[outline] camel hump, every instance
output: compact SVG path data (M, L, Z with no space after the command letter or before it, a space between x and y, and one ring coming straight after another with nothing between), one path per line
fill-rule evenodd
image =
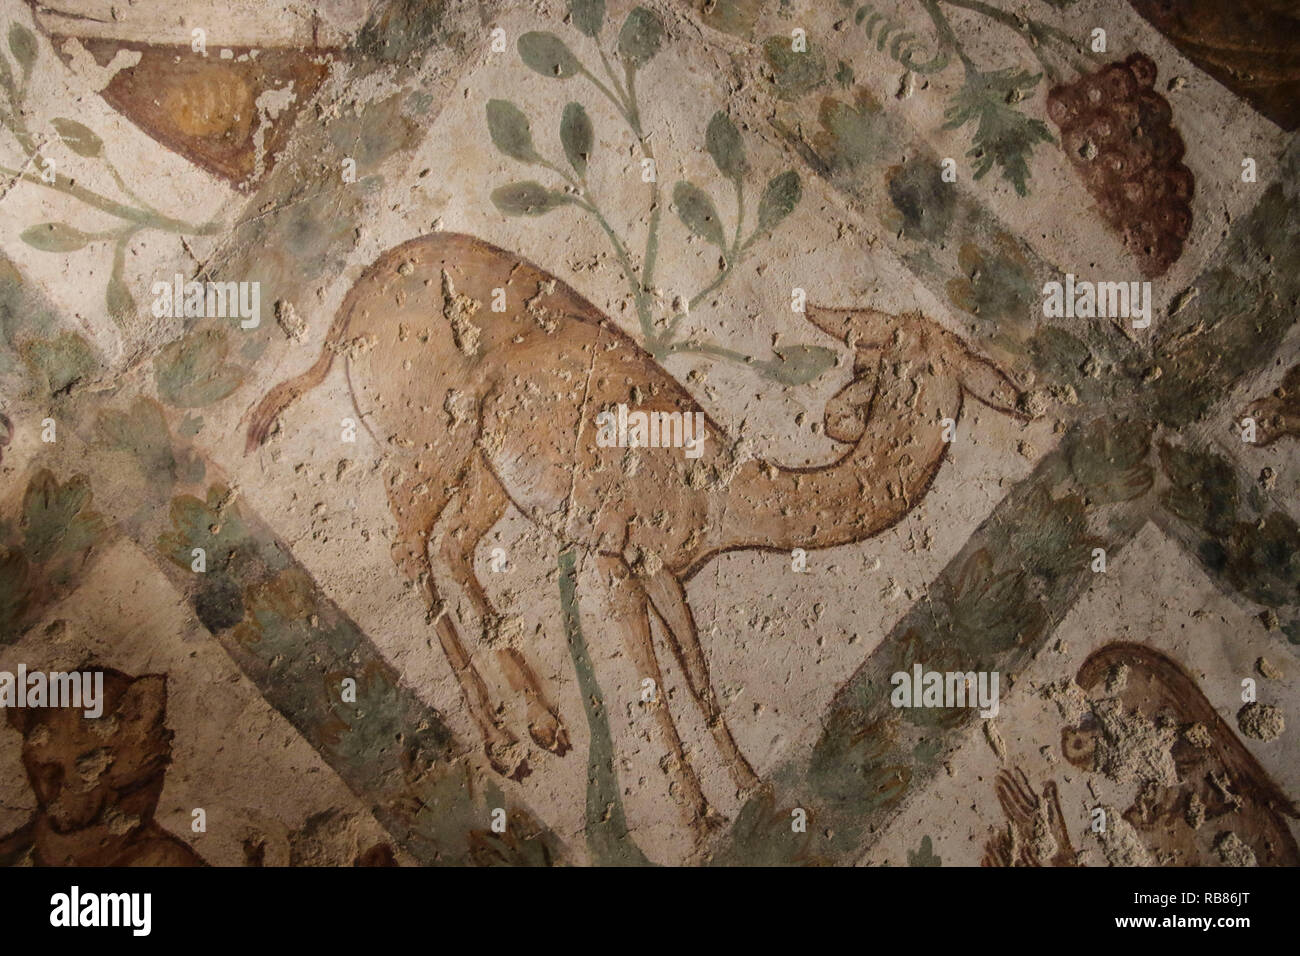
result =
M519 261L519 257L508 251L469 234L439 231L416 237L386 250L367 268L366 273L378 272L383 273L396 272L405 262L416 267L440 264L485 263L496 260L506 260Z
M472 235L438 231L412 239L386 250L363 271L340 303L315 364L302 373L274 387L252 411L246 442L246 453L264 444L282 413L303 394L322 383L337 354L370 349L394 336L427 334L433 328L450 334L445 340L455 345L447 354L454 363L463 359L476 365L497 363L518 345L533 347L539 338L558 350L583 349L601 335L616 340L649 367L654 361L593 304L565 282L517 254ZM383 347L379 361L401 362L411 356Z
M447 269L462 277L497 274L504 268L507 272L523 268L545 280L553 277L521 256L470 234L446 232L436 232L411 239L385 251L364 271L358 286L366 279L382 281L396 277Z
M560 278L519 254L466 233L436 232L406 241L384 252L365 270L349 292L340 309L340 315L373 307L375 301L383 301L389 291L413 280L422 284L432 283L444 294L469 297L466 304L480 313L480 319L490 320L490 313L501 311L513 315L525 308L532 310L545 323L547 314L608 325L605 313Z

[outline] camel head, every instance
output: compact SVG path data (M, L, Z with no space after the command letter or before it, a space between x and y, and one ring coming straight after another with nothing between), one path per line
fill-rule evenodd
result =
M864 433L872 399L875 393L878 368L882 358L923 362L927 374L956 377L965 393L994 409L1024 419L1035 417L1026 411L1025 393L1009 374L989 359L975 353L959 338L917 311L895 315L872 309L830 309L808 304L804 316L811 324L852 349L854 377L828 401L825 416L826 435L838 441L856 442Z

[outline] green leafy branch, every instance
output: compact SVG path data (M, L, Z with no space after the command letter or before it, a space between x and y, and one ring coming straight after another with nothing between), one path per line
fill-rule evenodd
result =
M752 231L745 235L745 176L751 171L739 132L724 111L716 112L707 127L705 145L720 173L731 183L736 199L736 222L729 236L707 191L685 180L676 182L671 199L679 217L690 232L718 248L723 257L719 273L703 290L680 303L662 331L655 328L653 293L662 203L658 174L650 176L650 211L641 269L637 269L629 244L614 230L587 178L595 138L593 125L585 106L575 101L565 105L558 130L568 169L543 157L535 147L528 118L513 103L495 98L486 105L486 117L492 141L501 152L515 160L545 169L560 179L567 188L552 189L534 180L516 182L494 189L491 201L508 216L539 216L566 205L575 206L592 216L606 235L628 283L646 346L657 359L678 352L702 353L746 364L776 380L796 385L814 379L834 363L833 351L805 345L775 351L775 359L761 360L713 344L676 338L682 320L728 279L756 241L768 236L794 209L802 195L799 177L793 170L772 177L761 194ZM653 166L656 157L643 124L637 92L638 73L659 53L665 35L658 15L643 6L632 9L619 31L615 50L622 75L604 49L597 44L604 79L586 67L561 39L551 32L528 32L517 43L520 58L532 71L551 79L583 78L613 105L637 140L644 161ZM570 0L571 21L581 34L598 41L604 22L605 0Z
M905 22L876 11L871 4L861 4L854 13L854 22L863 28L869 39L875 39L877 51L884 51L886 42L889 42L889 55L906 69L919 74L929 74L941 72L950 63L950 52L940 46L928 60L917 60L917 54L925 49L916 33L903 29Z
M968 71L965 86L956 93L946 111L944 129L955 129L972 122L977 124L973 136L974 144L966 155L974 161L974 179L980 179L996 165L1001 168L1003 178L1011 182L1019 196L1027 195L1028 161L1037 142L1055 142L1044 122L1026 116L1011 105L1027 96L1041 79L1041 74L1032 74L1014 67L990 72Z
M93 497L88 479L83 475L74 476L61 484L49 469L41 469L32 476L23 496L21 513L16 526L0 519L0 645L12 643L33 623L42 609L72 589L92 550L104 544L109 525L104 517L90 507Z
M1043 21L1005 11L983 0L918 0L934 25L939 44L937 52L928 59L918 61L915 56L923 49L916 33L904 29L904 21L877 12L869 2L856 7L854 19L876 43L876 49L884 52L887 42L889 54L909 70L924 74L942 72L956 55L965 69L965 82L945 111L945 130L973 124L973 146L965 155L974 162L974 179L980 179L996 166L1021 196L1027 195L1028 162L1037 143L1055 141L1044 122L1026 116L1017 105L1030 97L1044 75L1053 83L1061 83L1070 67L1088 71L1103 58L1080 47L1065 31ZM970 56L947 15L950 7L973 13L1016 32L1043 69L1038 74L1015 68L982 71ZM1074 0L1051 0L1051 6L1065 6ZM841 0L848 7L853 0Z
M944 8L953 7L977 14L1013 31L1019 35L1051 81L1059 84L1066 74L1061 66L1088 69L1101 58L1080 47L1068 33L1041 20L1011 13L982 0L919 0L922 6L933 22L944 46L956 53L969 73L977 70L948 18ZM1060 56L1062 64L1052 58Z
M37 54L36 36L20 23L12 23L8 32L8 47L15 66L0 52L0 124L12 134L26 159L17 170L0 164L0 174L65 194L94 209L117 218L123 224L106 230L86 232L61 221L30 225L19 237L28 245L42 251L58 253L74 252L93 242L110 241L114 243L113 263L105 294L107 310L120 325L136 313L136 303L124 280L126 247L136 234L149 228L184 235L212 235L222 228L216 222L198 225L164 215L132 190L105 152L103 140L83 123L67 118L55 118L50 122L60 143L80 158L100 161L129 203L122 203L80 185L66 175L57 172L42 152L42 147L28 125L23 111Z
M1045 57L1047 40L1070 43L1070 38L1060 30L1035 20L1015 16L979 0L920 0L945 45L956 53L965 68L966 81L945 112L944 129L955 129L974 122L973 145L966 155L975 162L974 179L980 179L996 165L1001 168L1003 178L1012 183L1018 195L1027 195L1028 163L1036 143L1055 141L1043 122L1026 116L1015 106L1030 95L1045 73L1058 82L1061 72ZM1030 50L1044 68L1042 73L1034 74L1014 68L982 72L972 60L952 26L943 7L949 4L981 15L1014 29L1024 37Z

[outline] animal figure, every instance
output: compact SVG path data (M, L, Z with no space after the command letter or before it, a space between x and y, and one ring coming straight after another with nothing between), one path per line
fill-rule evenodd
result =
M1008 414L1017 414L1025 396L1006 373L921 314L891 315L872 310L808 308L807 319L853 352L853 377L826 406L825 433L846 447L834 461L812 467L787 467L745 456L709 416L701 455L690 459L680 448L600 447L596 416L625 403L635 410L686 415L702 411L694 399L654 358L572 288L518 256L467 235L438 233L386 251L355 283L339 309L318 359L306 372L274 388L251 413L246 448L261 446L288 405L324 379L337 355L346 354L348 381L362 422L401 465L386 490L399 532L393 556L404 573L424 591L431 619L496 771L516 779L528 772L525 754L464 642L442 594L455 593L461 623L476 615L489 647L498 644L499 618L473 569L474 548L511 505L566 546L579 547L597 563L613 594L610 630L620 633L641 675L664 686L650 630L657 621L737 787L747 792L758 779L734 740L715 693L684 585L714 557L726 551L820 549L861 541L888 529L921 501L946 455L943 419L958 420L966 393ZM560 754L569 746L561 719L519 647L498 645L495 656L509 686L526 696L530 736L539 747ZM691 818L708 826L718 822L686 757L669 709L655 706L676 779L673 790Z
M1158 865L1221 865L1247 857L1245 853L1229 854L1224 847L1245 847L1258 865L1299 865L1300 852L1285 819L1300 815L1184 670L1166 655L1141 645L1118 642L1094 652L1081 667L1075 681L1090 697L1090 711L1079 724L1062 731L1062 752L1069 762L1082 769L1113 773L1116 767L1140 782L1139 794L1123 815L1145 845L1148 858ZM1152 748L1151 740L1168 743Z
M29 822L0 839L0 865L14 865L28 859L36 866L202 866L206 864L192 848L157 824L153 819L169 764L172 734L165 726L166 676L157 673L133 678L117 670L103 669L104 712L99 718L85 718L82 708L6 708L9 724L23 734L22 761L38 803ZM101 670L88 664L78 670Z

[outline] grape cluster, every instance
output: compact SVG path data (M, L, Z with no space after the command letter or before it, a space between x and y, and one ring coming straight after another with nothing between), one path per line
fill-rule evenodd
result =
M1108 223L1122 236L1125 246L1138 261L1143 275L1149 278L1163 274L1180 257L1193 220L1190 205L1195 177L1181 161L1184 151L1183 139L1172 123L1172 109L1167 99L1153 89L1157 69L1152 59L1138 52L1121 62L1114 62L1049 91L1048 114L1061 131L1062 146Z

